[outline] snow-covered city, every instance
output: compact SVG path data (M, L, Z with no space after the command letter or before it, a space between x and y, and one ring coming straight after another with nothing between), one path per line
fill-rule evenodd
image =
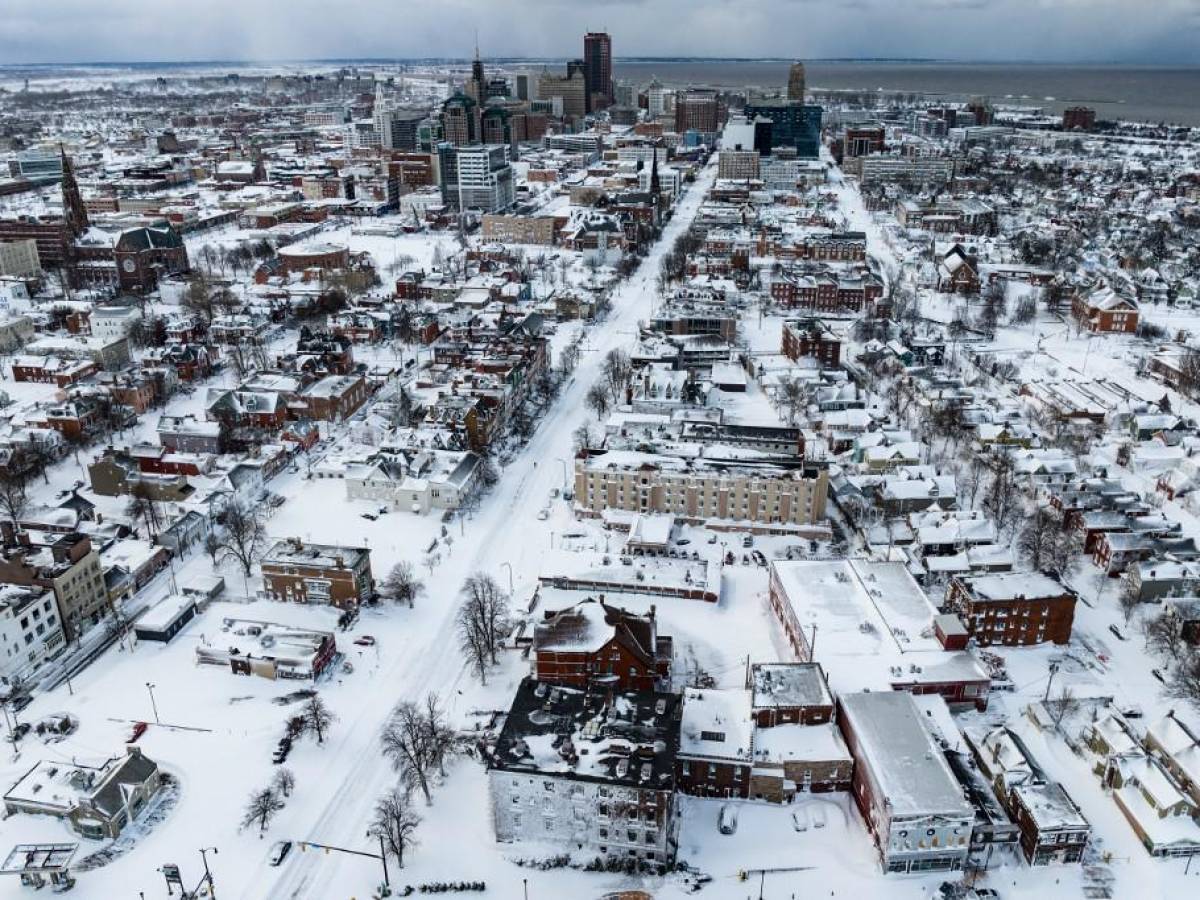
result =
M1200 429L1200 122L1173 124L1056 97L827 87L817 65L778 59L755 84L622 67L608 32L587 31L576 57L528 63L464 48L462 60L0 66L0 885L0 898L68 891L85 898L379 898L442 893L503 899L1185 897L1200 879Z

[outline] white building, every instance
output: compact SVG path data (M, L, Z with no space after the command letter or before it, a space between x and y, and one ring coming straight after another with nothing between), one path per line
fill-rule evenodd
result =
M561 845L565 851L582 851L606 862L622 862L640 868L660 871L675 859L680 821L674 810L676 756L680 725L678 695L658 692L592 693L526 679L521 684L488 763L493 822L497 841Z
M509 160L509 149L507 145L486 145L473 147L464 147L457 150L457 184L458 206L460 210L478 209L487 212L495 212L507 209L515 202L515 190L513 170Z
M379 458L368 464L348 467L345 474L347 496L351 499L364 499L387 504L398 510L424 514L433 509L458 509L474 489L482 464L480 457L471 451L430 450L411 451L403 455Z
M66 644L53 593L43 588L0 584L0 680L7 682L28 672L45 659L57 654Z
M36 241L32 239L15 241L0 241L0 276L13 276L21 278L40 278L42 273Z
M93 337L102 339L106 342L112 342L124 338L128 335L134 324L140 317L140 312L136 307L128 306L97 306L90 311L90 326Z

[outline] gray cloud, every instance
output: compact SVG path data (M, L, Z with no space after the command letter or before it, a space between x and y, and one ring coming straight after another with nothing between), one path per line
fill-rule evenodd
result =
M11 63L93 61L467 56L472 50L476 27L483 53L494 56L564 56L580 54L582 32L602 28L611 31L617 56L923 57L980 60L1103 61L1200 64L1197 0L943 0L588 0L439 0L340 0L210 0L202 4L145 0L0 0L0 61Z

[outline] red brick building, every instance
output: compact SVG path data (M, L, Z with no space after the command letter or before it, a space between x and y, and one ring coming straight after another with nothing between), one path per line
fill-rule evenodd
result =
M582 688L592 685L608 685L619 691L662 690L669 684L672 655L672 641L670 637L658 635L654 607L643 617L594 599L588 599L565 609L546 612L543 621L535 626L532 649L534 660L534 676L539 681Z
M958 614L969 634L981 645L1029 646L1047 642L1066 644L1070 640L1077 594L1054 578L1039 573L999 573L990 575L953 578L947 593L947 608Z
M781 352L795 362L803 357L812 357L818 360L823 368L837 368L840 363L841 340L818 319L790 320L783 324Z

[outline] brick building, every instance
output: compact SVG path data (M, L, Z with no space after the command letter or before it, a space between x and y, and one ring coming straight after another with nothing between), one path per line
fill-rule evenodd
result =
M664 690L669 687L673 648L671 637L658 635L654 605L646 615L634 614L596 599L590 598L565 609L546 612L542 621L535 626L532 645L534 676L540 682L585 688L591 685L612 687L620 691Z
M307 603L323 603L343 608L355 608L375 594L375 586L371 570L369 549L318 544L306 544L296 537L278 542L262 559L263 592L269 599Z
M998 573L972 577L957 576L953 579L947 593L946 608L958 614L970 635L982 646L992 645L1027 646L1047 642L1066 644L1070 640L1077 594L1052 576L1034 573Z

